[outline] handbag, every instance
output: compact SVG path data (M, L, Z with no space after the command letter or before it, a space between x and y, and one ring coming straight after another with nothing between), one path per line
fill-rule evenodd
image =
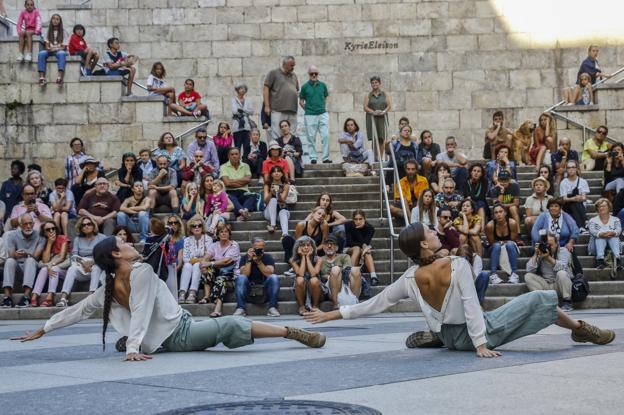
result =
M289 189L285 201L286 204L293 204L297 203L298 197L298 192L295 186L296 185L289 185Z
M572 279L571 300L576 303L584 301L587 297L590 292L589 284L587 280L584 275L579 273Z

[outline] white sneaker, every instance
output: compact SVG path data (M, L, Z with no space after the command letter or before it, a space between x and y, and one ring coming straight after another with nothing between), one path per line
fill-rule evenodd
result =
M495 273L494 273L489 276L489 283L493 285L501 284L504 281Z
M516 273L512 273L509 278L509 283L514 284L518 284L520 282L519 277Z
M27 62L32 62L32 55L30 53L26 53L28 54L25 54L24 60Z
M280 317L281 315L278 310L274 307L270 307L267 311L267 316L274 317Z
M246 316L246 312L245 309L239 308L237 308L233 314L233 316L242 316L242 317Z
M21 62L24 61L24 55L20 53L19 55L18 53L16 60L17 62Z
M296 275L293 269L292 268L288 268L290 269L285 272L284 271L284 276L290 277L294 277Z

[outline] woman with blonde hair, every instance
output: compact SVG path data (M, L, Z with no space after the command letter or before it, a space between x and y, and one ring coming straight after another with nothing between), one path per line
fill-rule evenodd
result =
M596 257L596 268L601 269L605 269L605 251L608 244L614 257L614 267L616 267L620 260L620 237L622 233L622 229L620 219L612 215L612 204L607 198L600 198L594 204L599 215L592 218L588 221L588 229L591 236L588 246L588 250L590 254L595 253Z
M195 216L188 221L188 226L190 234L184 241L182 258L183 264L178 295L178 304L195 304L201 276L201 263L205 258L209 248L212 244L212 239L205 234L205 226L201 216Z

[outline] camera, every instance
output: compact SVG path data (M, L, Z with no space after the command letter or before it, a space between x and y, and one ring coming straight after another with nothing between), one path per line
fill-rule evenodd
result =
M614 158L612 157L617 157L618 153L619 152L614 151L610 151L609 153L608 151L608 157Z
M549 253L550 255L550 246L548 245L547 238L547 234L545 230L540 230L539 232L540 238L538 244L538 250L542 253Z
M233 114L233 118L237 120L239 125L239 129L241 129L245 127L245 115L242 109L239 109L237 113L235 114Z
M255 248L254 251L254 255L257 257L259 257L263 255L263 250L258 248Z
M166 226L165 229L166 234L171 235L175 234L174 233L174 231L172 227L168 226Z

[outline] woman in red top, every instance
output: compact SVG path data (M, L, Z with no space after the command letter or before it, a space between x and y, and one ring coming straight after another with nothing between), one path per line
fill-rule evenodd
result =
M77 55L83 59L84 74L87 76L91 75L99 59L99 55L97 51L89 48L84 38L86 31L83 25L78 24L73 27L73 34L71 35L68 47L71 56Z
M218 125L218 132L213 137L213 142L217 150L220 165L223 165L229 161L228 154L229 150L233 145L233 136L229 124L226 122L220 122Z
M201 103L201 95L194 90L194 81L191 79L186 79L184 85L184 91L179 94L178 99L178 104L173 104L171 108L180 115L193 116L197 117L201 115L208 117L207 105Z
M549 115L544 113L539 116L539 122L533 133L533 142L531 147L529 150L530 163L536 166L536 170L539 170L539 166L543 164L544 155L547 150L554 151L556 147L556 135L557 129L555 120Z
M276 141L272 141L269 145L268 151L268 155L267 159L263 161L262 168L262 173L264 182L269 182L269 172L271 171L272 167L277 166L281 167L284 174L287 178L290 177L290 183L293 184L295 183L294 171L290 171L288 163L282 156L282 148Z
M41 294L47 279L48 282L48 293L46 299L42 302L41 306L46 307L50 307L54 305L54 297L59 280L64 277L68 267L70 266L68 254L71 251L69 238L64 235L59 235L59 229L54 222L48 221L41 226L42 234L46 241L40 262L41 268L39 272L32 292L30 306L33 307L38 307L38 298Z

